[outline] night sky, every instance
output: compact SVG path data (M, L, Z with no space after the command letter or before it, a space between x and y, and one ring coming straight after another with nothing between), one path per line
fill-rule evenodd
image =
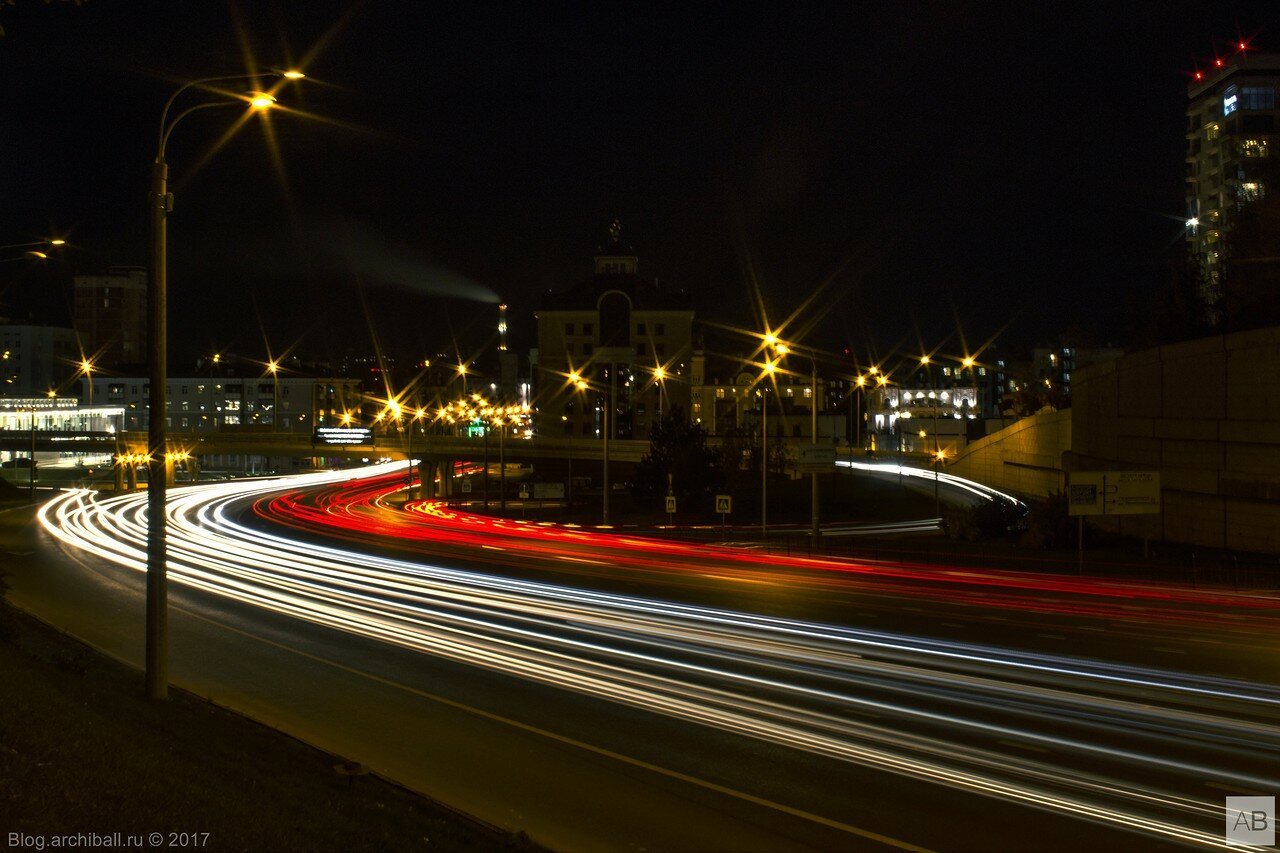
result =
M515 329L530 330L539 293L583 278L610 219L619 217L646 274L691 293L701 316L728 323L753 323L744 265L753 266L772 317L782 316L833 272L813 342L827 348L935 344L954 330L957 316L972 343L1002 328L1009 344L1051 339L1073 325L1120 343L1137 344L1181 232L1185 75L1241 31L1263 49L1280 48L1280 10L1275 4L1139 3L928 3L621 6L601 4L256 3L88 1L81 5L22 0L0 10L0 141L0 244L57 232L74 244L49 274L147 262L145 195L161 105L178 80L246 69L245 50L262 68L296 63L317 45L306 84L283 88L279 101L333 121L274 116L279 168L256 119L202 167L194 168L237 112L211 110L182 124L168 152L177 207L170 223L172 334L177 360L215 348L260 356L262 325L276 350L302 336L301 350L324 357L369 348L365 304L385 345L406 354L472 347L489 331L498 294L511 304ZM6 302L19 306L41 279L5 264Z

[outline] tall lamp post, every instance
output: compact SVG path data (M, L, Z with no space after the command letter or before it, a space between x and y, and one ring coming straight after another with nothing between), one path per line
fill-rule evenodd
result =
M426 412L424 408L418 407L415 411L409 422L408 448L407 451L408 462L407 489L407 499L411 502L414 498L414 474L413 451L413 441L414 431L425 416Z
M654 369L653 375L654 379L658 386L658 396L657 419L660 424L663 416L663 405L665 393L665 382L667 375L665 368L661 365L657 365Z
M602 392L604 399L601 408L602 413L603 441L603 484L602 525L609 525L610 482L609 473L610 423L611 422L610 411L612 404L612 396L607 389ZM609 368L612 381L614 367Z
M30 425L29 498L34 504L35 498L36 468L36 421L37 411L34 403L30 409L31 417Z
M761 389L761 445L762 467L761 516L761 526L762 538L767 535L767 486L768 464L768 432L767 421L768 395L769 387L767 385ZM766 361L764 369L765 373L771 380L776 371L777 367L773 361Z
M91 359L83 357L79 364L79 368L81 372L85 377L87 390L87 404L91 409L93 405L93 390L92 373L94 365Z
M602 505L602 524L609 525L609 511L610 483L609 479L610 415L611 396L607 387L600 384L597 388L601 396L602 430L603 446L602 475L603 492ZM572 371L570 375L570 380L579 391L585 392L593 386L576 371ZM584 404L588 396L584 393Z
M811 445L816 447L818 443L817 418L819 393L817 385L816 360L811 353L811 395L810 399L811 421ZM817 538L820 534L819 513L819 488L818 471L811 471L811 537L816 545Z
M168 660L166 519L165 515L167 462L166 457L167 307L167 218L173 208L173 195L168 190L167 142L180 120L200 110L248 103L253 110L269 109L274 103L274 97L258 92L243 100L224 96L222 100L202 103L189 107L170 120L170 112L179 96L191 88L211 83L255 79L262 75L237 74L205 78L189 82L176 89L165 104L160 120L157 152L152 167L149 200L153 251L148 293L150 383L149 394L147 536L146 624L145 681L148 698L166 699L168 683L167 666ZM303 72L287 71L275 75L289 79L301 79Z
M930 393L929 397L931 405L933 422L933 436L935 464L935 511L940 518L940 508L938 480L939 482L937 459L939 451L938 434L938 409L939 399L933 376L930 356L925 355L920 358L921 363L927 370Z

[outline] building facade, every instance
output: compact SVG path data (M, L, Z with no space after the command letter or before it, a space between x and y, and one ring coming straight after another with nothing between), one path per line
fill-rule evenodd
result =
M593 275L566 292L546 294L536 316L538 335L534 373L538 431L547 436L602 437L607 424L610 437L646 439L652 426L676 405L689 412L689 379L694 313L683 294L664 290L638 273L638 259L633 250L621 242L619 224L615 221L609 232L609 241L595 253Z
M1196 273L1200 296L1210 322L1221 322L1233 254L1232 233L1242 210L1279 188L1268 186L1277 145L1277 88L1280 84L1280 54L1250 53L1243 44L1234 56L1218 59L1208 69L1196 72L1188 88L1186 140L1186 240Z
M709 358L701 351L696 351L692 359L689 417L702 425L709 435L722 436L737 431L756 432L764 421L771 439L798 439L808 443L813 435L813 405L818 404L818 436L821 443L845 443L848 426L844 411L838 406L825 409L823 402L827 395L827 382L819 376L816 393L811 377L801 377L779 371L773 380L762 380L759 371L730 366L724 375L709 366Z
M32 397L46 395L50 391L65 390L72 380L79 354L73 329L54 326L30 325L2 325L0 332L0 397Z
M170 378L166 384L167 428L175 433L246 429L270 431L310 433L318 426L338 426L347 414L367 424L369 417L361 415L363 396L357 379L301 377L272 377L190 376ZM123 412L121 428L127 431L141 431L149 428L149 379L145 377L102 377L95 375L91 382L93 404L120 407ZM87 389L82 401L88 403Z
M114 267L100 275L78 275L74 277L73 323L84 353L100 366L110 368L145 364L147 360L147 271L141 268L131 267Z

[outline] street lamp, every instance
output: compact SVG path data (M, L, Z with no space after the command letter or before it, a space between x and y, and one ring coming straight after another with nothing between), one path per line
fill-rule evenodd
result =
M266 364L266 368L273 378L273 384L272 432L279 432L279 392L278 379L279 363L273 359L269 359Z
M167 305L167 219L173 208L173 194L168 191L167 142L180 120L200 110L246 102L238 98L223 96L222 100L201 103L187 108L170 121L170 112L179 96L193 87L219 82L255 79L261 75L237 74L198 79L179 86L167 100L160 118L157 150L151 172L151 191L149 197L153 251L148 295L150 364L148 455L146 623L145 681L148 698L159 699L167 698L167 663L168 653L166 519L165 515L167 463L166 459ZM255 95L247 99L252 109L263 110L272 106ZM276 76L285 76L285 72L275 72Z
M93 393L92 372L95 366L90 358L82 358L77 366L81 374L85 376L87 389L87 406L92 408L93 404Z
M762 403L761 426L762 485L761 500L761 524L762 538L767 536L767 490L768 456L767 397L769 386L765 385L760 393ZM766 360L764 367L764 373L772 380L778 367L775 362Z
M610 491L609 468L610 428L610 414L611 398L607 388L600 386L599 391L601 397L600 404L602 419L601 423L603 444L602 473L603 494L602 503L602 524L609 525L609 505ZM579 371L572 371L569 375L570 382L579 392L583 392L582 397L585 405L587 397L585 392L593 388L593 384L583 378ZM570 482L572 482L572 474L570 466Z
M657 414L659 423L661 423L663 410L663 399L665 395L665 381L667 377L667 373L665 369L661 364L654 367L653 375L654 379L659 388Z
M412 449L415 424L421 421L427 413L423 407L418 407L410 419L409 426L407 457L408 457L407 498L411 502L414 498L414 466Z
M53 238L51 239L25 242L0 246L0 251L12 249L31 249L35 247L60 247L65 245L66 240L59 238ZM46 258L47 254L37 251L33 251L26 253L36 255L42 258Z
M855 406L853 441L853 447L861 447L861 416L862 398L865 393L865 388L867 384L867 377L864 375L858 375L855 379L856 391L852 396L854 400Z
M29 499L33 504L35 500L36 460L36 422L37 410L33 402L30 411L31 416L30 427L30 450L29 483Z

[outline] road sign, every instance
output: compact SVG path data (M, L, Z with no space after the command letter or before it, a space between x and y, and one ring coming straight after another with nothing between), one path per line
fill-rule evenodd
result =
M800 455L795 466L798 473L819 473L834 469L836 458L836 448L832 445L806 445L801 447Z
M665 511L669 514L673 514L676 512L677 500L674 495L668 495L665 499Z
M528 500L530 497L530 485L527 483L521 483L519 486L519 498L523 500Z
M715 511L720 514L725 515L732 513L732 495L717 494L715 500Z
M564 482L549 482L545 483L533 483L533 495L534 499L542 500L555 499L564 499L566 490Z
M1161 495L1160 474L1156 471L1106 471L1102 472L1070 472L1067 486L1068 502L1068 514L1072 516L1138 514L1159 513L1161 508Z
M313 434L313 445L346 446L368 446L374 443L371 429L363 427L318 427Z
M461 482L461 492L467 494L472 493L472 483L470 477L464 477Z

